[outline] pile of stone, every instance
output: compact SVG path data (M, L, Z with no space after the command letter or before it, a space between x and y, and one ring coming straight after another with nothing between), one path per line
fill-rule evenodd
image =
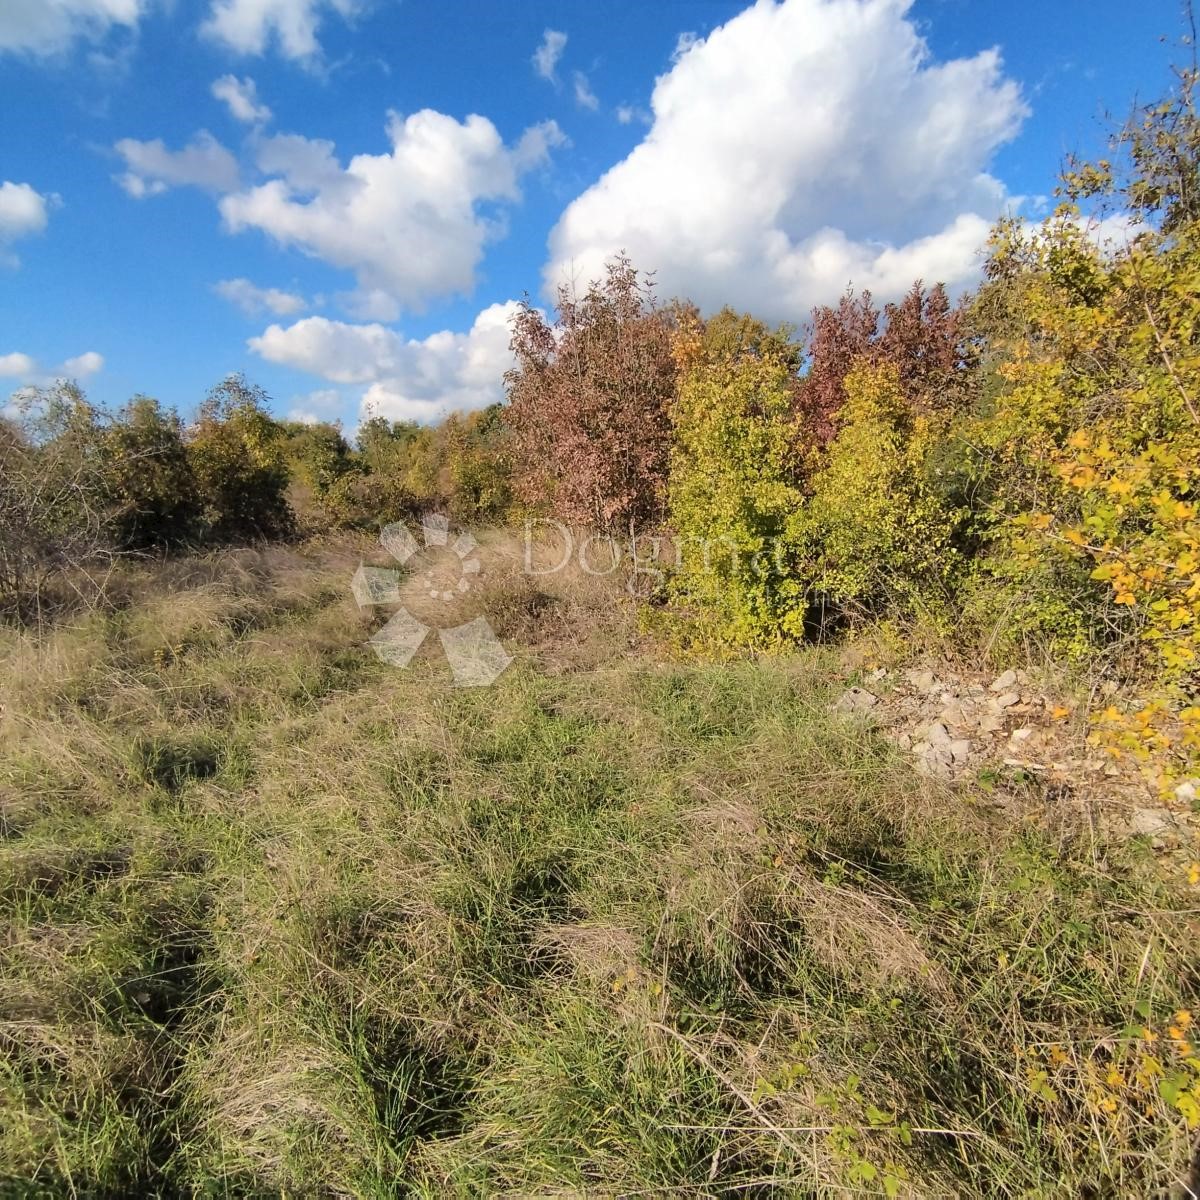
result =
M1131 833L1147 837L1155 847L1172 846L1183 838L1200 781L1185 781L1176 788L1174 807L1165 807L1157 799L1153 807L1146 807L1147 785L1137 774L1089 750L1080 723L1072 721L1070 709L1036 690L1026 672L1010 669L993 678L973 677L951 670L914 667L894 672L879 668L842 694L833 708L850 719L868 719L911 755L919 771L948 781L977 775L985 766L1021 771L1080 799L1098 802Z
M1042 748L1039 728L1050 720L1051 703L1031 690L1026 673L1008 669L989 683L970 681L953 672L936 673L929 668L911 668L893 676L882 667L867 678L872 687L879 685L882 696L864 687L852 687L837 701L836 710L848 715L872 714L902 748L911 752L919 768L938 777L953 778L990 761L1003 760L1006 764L1036 770L1049 769L1038 757Z

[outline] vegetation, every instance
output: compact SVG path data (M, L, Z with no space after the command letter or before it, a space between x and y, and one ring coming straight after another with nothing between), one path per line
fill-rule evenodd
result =
M626 258L548 318L527 304L516 317L506 404L427 427L373 417L355 432L276 421L260 389L231 376L186 418L143 396L105 414L70 384L25 396L0 438L0 1195L1151 1195L1200 1178L1200 1058L1195 1051L1198 864L1165 857L1094 803L1001 762L954 784L919 773L894 742L833 706L849 679L836 647L851 637L1057 672L1088 709L1090 754L1140 769L1155 803L1194 819L1200 778L1200 213L1195 69L1117 137L1112 159L1070 170L1059 209L1036 229L1008 220L995 229L982 287L958 304L920 282L890 306L850 292L797 333L727 309L706 318L683 299L664 306ZM363 644L377 620L353 607L347 583L381 527L436 510L473 529L493 570L478 601L518 659L488 690L455 689L428 650L405 671L384 668ZM675 560L645 604L624 571L521 573L522 545L503 528L533 517L673 548Z
M535 646L490 689L456 690L432 657L399 672L371 658L346 587L356 548L226 552L142 579L135 604L43 638L9 634L0 740L0 918L5 926L0 977L0 1161L9 1194L430 1195L785 1191L869 1194L1152 1194L1186 1165L1199 1083L1193 1043L1195 891L1164 877L1144 842L1101 834L1087 813L1013 777L957 790L917 774L889 741L830 713L841 671L827 650L720 666L628 655L633 616L613 579L546 577L554 593L532 593L521 575L494 583L486 604L513 645Z

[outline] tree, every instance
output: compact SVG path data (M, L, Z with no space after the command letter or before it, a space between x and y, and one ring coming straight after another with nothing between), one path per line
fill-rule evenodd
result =
M668 412L675 393L675 368L671 353L671 325L668 315L655 308L650 282L640 277L627 258L619 257L608 264L604 281L592 284L582 299L560 287L553 325L526 301L515 318L511 347L518 363L506 376L509 403L504 418L512 431L516 491L525 504L546 510L563 521L616 531L660 523L664 515L670 430Z
M200 535L201 502L198 486L186 446L182 424L174 411L163 409L157 400L138 395L121 411L102 436L104 488L112 508L110 519L115 544L121 548L138 550L186 545Z
M899 369L893 364L874 366L862 360L843 381L847 398L825 462L813 478L811 499L804 520L805 561L802 568L825 603L832 601L841 613L879 614L889 610L907 612L928 604L943 610L959 560L952 543L956 519L927 477L927 458L939 431L926 415L915 413L905 394Z
M1111 751L1164 764L1160 749L1179 756L1188 770L1200 761L1200 708L1193 701L1200 687L1200 368L1196 332L1200 327L1200 204L1193 187L1200 176L1200 117L1196 109L1197 70L1180 70L1174 93L1141 111L1115 138L1113 159L1075 166L1065 177L1063 206L1035 232L1004 221L993 236L986 283L973 312L978 332L989 340L995 385L990 407L973 429L999 514L992 547L999 570L1052 582L1069 575L1058 563L1084 570L1093 591L1061 596L1079 624L1120 645L1140 698L1130 713L1113 706L1106 715ZM1101 246L1089 233L1080 201L1127 214L1126 238Z
M232 375L214 388L200 408L198 418L188 437L188 452L199 488L207 536L217 541L278 537L292 531L294 520L286 498L288 475L281 426L266 412L267 394L240 375Z
M682 315L674 346L680 373L679 396L672 410L674 438L670 461L670 521L676 539L678 568L670 583L674 596L695 614L694 628L699 638L733 645L760 646L802 635L807 607L806 585L794 573L796 521L804 506L793 416L794 380L800 354L787 329L771 330L756 319L725 309L705 325L694 312Z
M27 391L22 395L15 419L0 419L0 609L19 616L40 616L50 597L51 585L62 582L77 590L96 587L90 572L112 556L101 415L73 383L49 389Z
M845 381L850 372L862 363L895 366L903 394L911 406L928 411L957 405L968 379L969 352L960 310L952 307L941 283L927 291L919 279L899 303L888 303L880 313L868 290L857 296L850 290L835 307L823 306L814 310L811 320L809 367L797 391L797 408L806 438L818 449L827 445L836 432L839 416L846 399Z

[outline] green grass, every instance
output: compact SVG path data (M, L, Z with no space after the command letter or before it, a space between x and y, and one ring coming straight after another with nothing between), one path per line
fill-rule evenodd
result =
M997 774L986 786L953 788L918 777L881 736L829 713L842 676L829 653L717 665L658 661L652 646L635 652L608 595L508 596L508 621L531 649L489 690L456 690L432 656L403 671L382 667L361 646L367 630L344 593L355 555L329 550L250 563L230 558L42 640L6 634L0 745L0 1193L7 1195L923 1195L1147 1195L1182 1178L1192 1137L1178 1107L1133 1077L1152 1051L1174 1072L1169 1053L1140 1037L1196 1003L1196 898L1140 844L1109 837L1089 812ZM1093 1083L1113 1067L1129 1081L1110 1114Z

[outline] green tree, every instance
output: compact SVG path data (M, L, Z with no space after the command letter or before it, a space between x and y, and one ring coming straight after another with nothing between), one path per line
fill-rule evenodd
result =
M694 315L682 317L674 350L680 373L679 395L671 411L673 430L668 494L670 522L676 538L678 567L670 583L675 598L694 613L698 637L735 645L760 646L802 635L807 604L805 583L794 574L796 522L804 503L796 459L792 413L799 350L786 329L772 330L750 317L726 310L704 325Z
M104 455L105 492L112 507L110 519L117 546L130 549L163 548L188 544L199 536L202 508L198 486L185 442L182 424L175 411L164 409L156 399L138 395L122 410L106 430L100 446Z
M188 438L188 453L199 488L207 536L217 541L280 537L292 531L295 522L285 494L289 480L282 429L266 410L267 394L238 375L231 376L211 391Z

